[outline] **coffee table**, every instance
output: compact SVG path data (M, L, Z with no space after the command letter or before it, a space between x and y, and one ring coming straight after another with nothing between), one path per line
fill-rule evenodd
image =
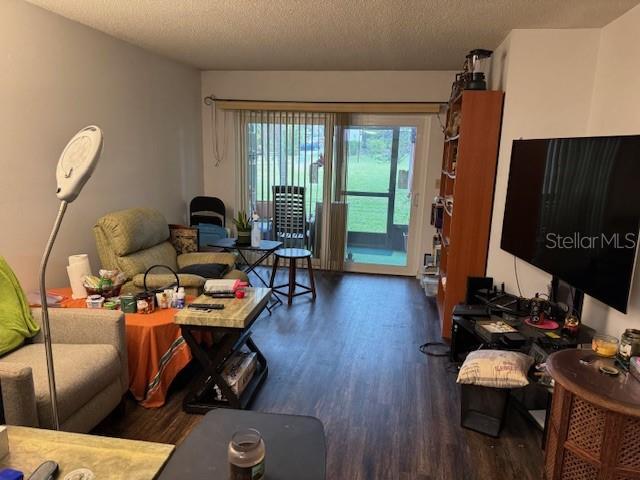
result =
M160 475L160 480L172 480L177 478L210 479L228 479L227 445L234 432L246 428L255 428L260 432L264 440L266 449L265 466L265 478L276 480L325 480L326 454L324 429L322 423L317 418L305 416L276 414L224 409L209 412L180 445Z
M180 326L182 334L190 348L193 355L203 368L203 372L193 381L189 393L184 397L183 408L188 413L205 413L213 408L224 407L243 409L249 404L265 380L268 372L267 360L251 338L251 326L267 306L272 291L267 288L246 288L246 296L242 299L213 298L203 295L195 299L192 304L208 304L212 303L223 304L225 308L221 310L198 310L187 308L179 311L174 318L175 323ZM222 376L222 368L225 361L234 353L245 345L251 351L256 353L257 365L252 379L240 395L236 395ZM193 333L202 332L210 334L212 340L211 344L204 340L199 342ZM216 400L214 388L217 384L226 399Z

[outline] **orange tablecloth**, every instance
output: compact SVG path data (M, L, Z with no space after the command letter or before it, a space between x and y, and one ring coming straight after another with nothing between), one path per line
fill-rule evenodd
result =
M125 314L127 351L128 352L129 388L136 399L142 406L149 408L156 408L164 405L168 388L179 372L191 361L192 357L190 350L181 334L180 329L174 322L175 309L160 309L151 314ZM85 299L75 300L71 298L71 288L61 288L48 291L65 297L61 304L62 308L86 308Z

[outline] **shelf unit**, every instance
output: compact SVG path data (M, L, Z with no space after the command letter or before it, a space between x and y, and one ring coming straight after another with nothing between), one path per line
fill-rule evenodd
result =
M438 289L437 301L441 324L441 335L448 340L451 336L451 319L453 307L465 300L467 276L485 276L492 209L504 94L500 91L465 91L449 103L440 185L440 196L445 200L442 227L437 230L441 238L440 281Z

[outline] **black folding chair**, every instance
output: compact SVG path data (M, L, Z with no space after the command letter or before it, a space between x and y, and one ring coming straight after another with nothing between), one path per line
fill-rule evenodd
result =
M224 202L220 199L216 197L198 196L192 199L190 203L190 225L192 226L204 223L205 224L211 224L220 226L224 228L226 225L226 210Z

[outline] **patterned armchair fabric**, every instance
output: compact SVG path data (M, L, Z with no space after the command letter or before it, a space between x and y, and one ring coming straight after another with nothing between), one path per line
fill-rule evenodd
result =
M235 265L235 258L232 254L207 252L178 255L169 240L169 228L166 220L160 212L146 208L133 208L106 215L98 220L94 228L97 248L103 268L121 270L127 277L127 282L123 287L123 292L135 292L143 289L142 275L150 267L157 264L166 265L176 270L187 265L201 263L224 263L230 265L230 271L224 278L240 278L246 280L246 275L234 269ZM193 275L181 275L180 279L187 293L193 295L200 293L206 279ZM147 277L149 287L157 288L170 283L159 269L158 274L152 273Z

